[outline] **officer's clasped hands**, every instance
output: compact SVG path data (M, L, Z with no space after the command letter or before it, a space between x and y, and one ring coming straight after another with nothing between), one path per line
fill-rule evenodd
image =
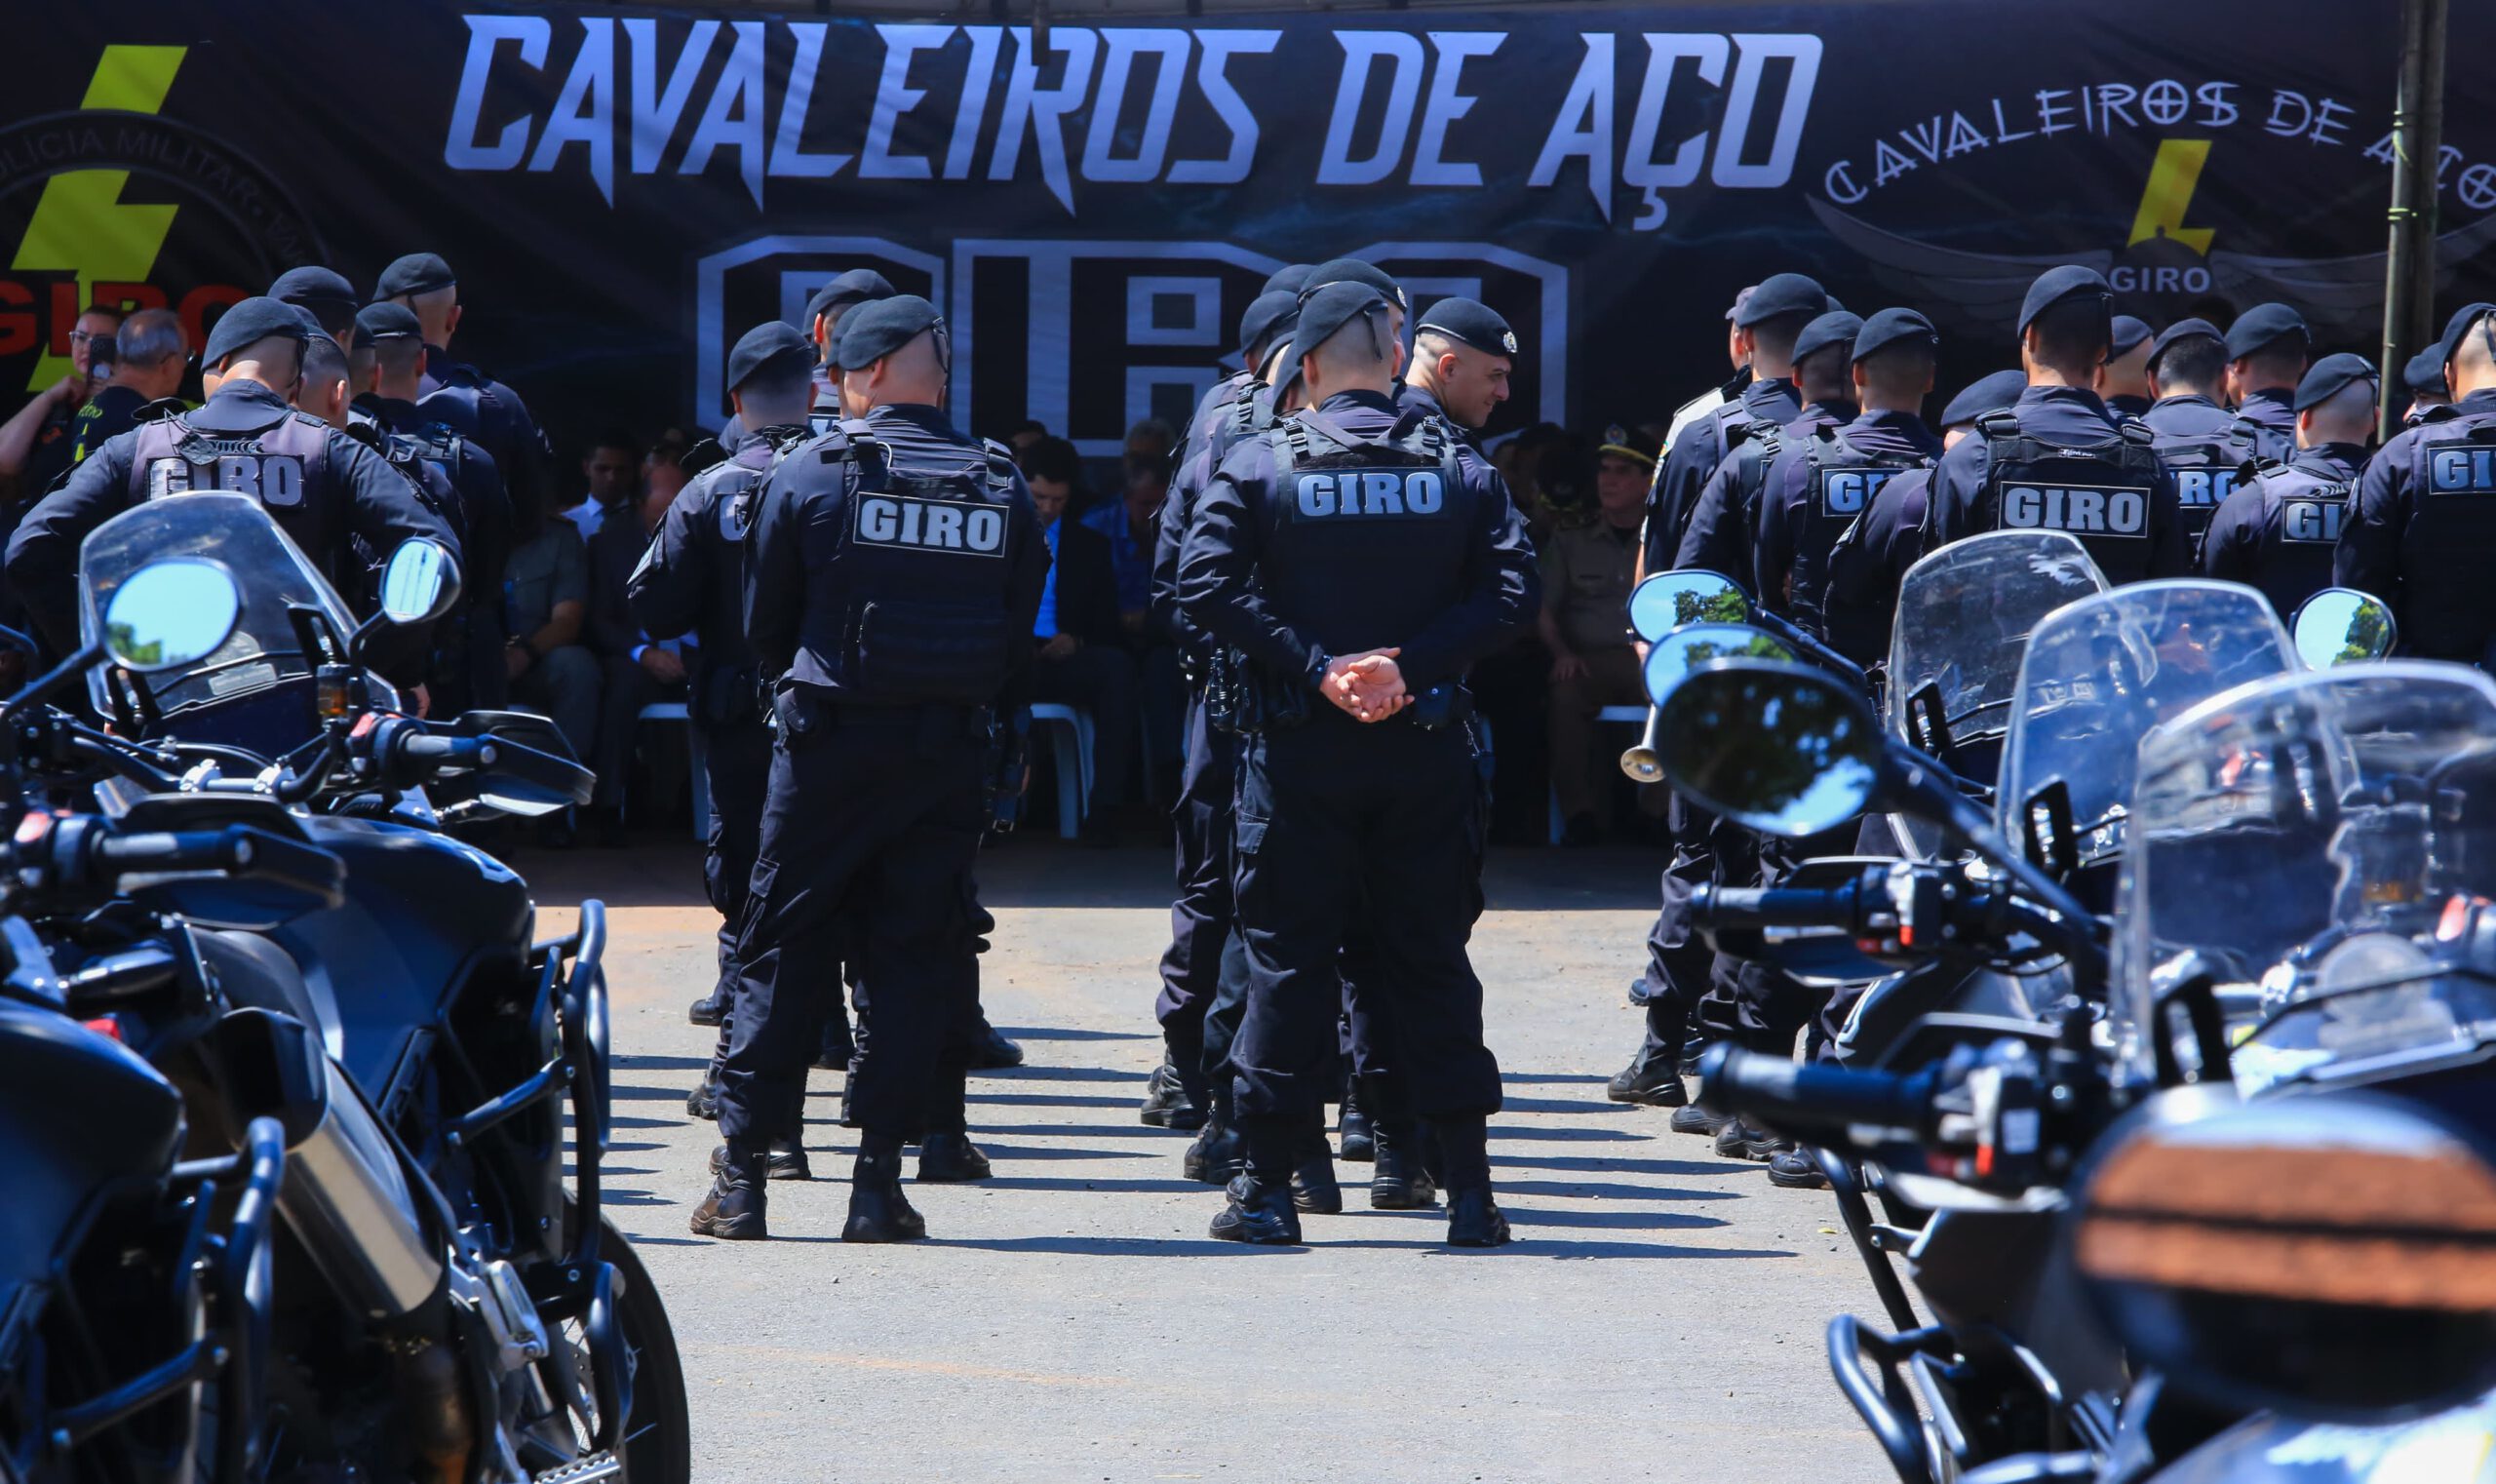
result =
M1366 722L1389 719L1412 702L1395 660L1401 648L1384 648L1337 657L1329 662L1322 693L1341 709Z

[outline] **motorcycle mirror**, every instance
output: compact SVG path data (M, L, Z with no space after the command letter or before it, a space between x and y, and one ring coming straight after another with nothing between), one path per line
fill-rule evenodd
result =
M457 561L444 544L425 538L415 538L403 542L393 551L384 567L380 588L380 611L393 624L404 626L427 622L442 616L455 603L460 591L460 575Z
M243 595L230 572L219 563L201 557L178 557L152 563L136 570L117 587L107 603L102 624L104 652L115 663L135 673L150 674L193 664L217 650L236 630Z
M1787 646L1769 633L1735 622L1695 622L1675 627L1652 642L1644 667L1644 683L1652 701L1659 702L1697 665L1713 659L1741 657L1789 662L1797 658Z
M2104 1136L2074 1191L2073 1257L2086 1286L2133 1363L2226 1407L2376 1425L2448 1409L2496 1387L2496 1166L2469 1130L2417 1104L2374 1092L2330 1093L2240 1102L2229 1084L2178 1087L2149 1100Z
M1659 709L1658 759L1675 788L1715 812L1759 832L1795 839L1820 834L1863 813L1882 789L1885 744L1877 722L1862 699L1818 670L1786 660L1706 659L1657 698Z
M2313 670L2382 658L2390 652L2397 641L2397 626L2389 605L2372 595L2351 588L2331 587L2320 590L2298 606L2291 624L2295 648L2306 667Z
M1648 577L1634 589L1626 605L1630 629L1642 640L1652 644L1674 629L1698 622L1739 624L1750 617L1750 604L1745 594L1732 579L1714 571L1694 568L1667 571Z

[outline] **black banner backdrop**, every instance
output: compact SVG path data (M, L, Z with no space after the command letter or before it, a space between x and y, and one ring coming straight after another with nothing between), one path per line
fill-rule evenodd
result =
M867 263L944 305L956 331L955 407L985 432L1032 414L1103 453L1134 418L1190 405L1265 273L1283 262L1352 253L1394 270L1420 297L1470 293L1501 307L1525 342L1514 397L1496 425L1656 417L1722 374L1723 313L1736 289L1780 267L1813 271L1858 310L1906 301L1932 312L1948 337L1946 386L2010 361L2009 323L2028 279L2053 261L2090 262L2152 323L2280 296L2302 305L2331 346L2371 350L2379 317L2397 0L2277 0L2248 27L2241 10L2129 0L2052 8L1969 0L1299 14L1183 26L1054 24L1037 50L1030 28L702 11L267 1L245 8L122 0L56 12L11 89L20 120L0 128L0 380L13 391L56 376L77 304L93 294L176 304L197 327L292 263L324 260L365 285L400 252L440 251L463 277L459 352L521 387L560 436L721 414L725 347L762 317L791 316L832 271ZM2455 67L2440 179L2438 297L2496 296L2496 136L2481 69ZM2459 8L2450 56L2490 56L2496 8Z

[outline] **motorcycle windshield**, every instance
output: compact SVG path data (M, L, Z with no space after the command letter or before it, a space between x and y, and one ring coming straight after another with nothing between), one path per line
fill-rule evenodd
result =
M1916 693L1930 685L1958 751L1953 762L1978 783L1990 783L2027 639L2044 616L2079 599L2106 590L2107 583L2077 538L2060 531L2002 530L1956 541L1917 561L1903 576L1888 665L1886 699L1889 730L1906 738L1908 707ZM1892 815L1892 828L1911 857L1931 858L1940 848L1936 827Z
M2154 995L2185 969L2180 956L2197 953L2219 986L2239 1085L2253 1092L2325 1071L2366 1081L2496 1036L2496 682L2463 666L2397 661L2285 675L2226 692L2172 719L2140 743L2117 941L2119 1041L2128 1073L2146 1079L2156 1069Z
M2082 866L2105 859L2123 849L2139 742L2155 725L2224 690L2299 668L2289 637L2268 602L2255 590L2231 583L2174 580L2137 583L2082 600L2044 618L2030 638L2012 698L1996 801L1997 825L2015 845L2024 839L2030 801L2054 783L2066 790L2072 840Z
M306 657L289 608L299 605L322 611L342 643L357 623L335 593L255 499L237 494L202 491L145 502L105 522L87 536L81 547L82 636L91 640L100 633L100 616L119 584L143 566L178 555L215 560L231 573L243 598L236 629L224 644L194 666L133 679L149 692L169 722L205 708L233 703L308 678L317 660ZM111 715L104 666L90 672L89 684L99 714ZM307 708L296 742L318 730Z

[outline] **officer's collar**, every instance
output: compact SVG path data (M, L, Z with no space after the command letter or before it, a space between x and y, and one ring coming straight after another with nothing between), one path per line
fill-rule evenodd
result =
M1866 409L1858 411L1851 426L1865 429L1927 430L1919 412L1892 409L1874 410Z
M1354 389L1330 394L1315 409L1322 412L1346 410L1355 407L1394 414L1397 410L1395 402L1388 394L1363 389Z
M1752 381L1740 391L1740 398L1744 404L1753 406L1781 397L1799 401L1799 388L1788 378L1759 378Z
M2244 406L2259 402L2292 405L2294 398L2293 389L2273 387L2249 389L2242 400Z
M1833 423L1846 423L1859 415L1859 410L1851 402L1841 400L1833 403L1812 402L1802 407L1801 419L1817 419Z
M210 401L245 400L264 403L272 407L283 408L289 405L277 391L249 376L228 376L219 386Z
M954 430L944 409L928 404L884 404L870 410L869 421L888 418L902 420L933 433L952 437Z
M2173 406L2196 405L2217 409L2216 401L2198 392L2173 393L2161 398L2153 404L2152 410Z
M2354 467L2364 463L2368 456L2366 448L2360 444L2341 442L2327 442L2320 445L2299 450L2298 459L2311 458L2325 459Z
M2496 411L2496 388L2483 388L2467 395L2450 405L2457 409L2455 415L2462 411L2476 412Z
M424 414L414 402L406 399L388 398L373 393L367 404L380 420L387 423L414 422L423 420Z
M2082 406L2101 415L2109 415L2105 404L2094 391L2086 388L2058 385L2041 385L2031 384L2023 390L2018 405L2034 405L2047 402L2067 402Z

